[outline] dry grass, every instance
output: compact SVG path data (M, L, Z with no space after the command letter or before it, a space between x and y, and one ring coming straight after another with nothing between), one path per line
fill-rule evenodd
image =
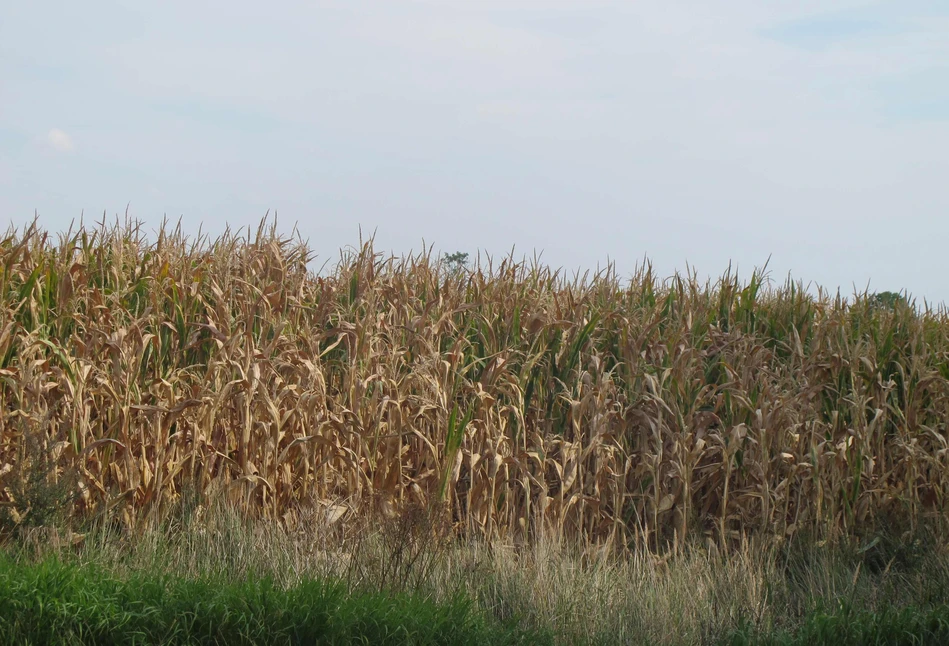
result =
M711 286L685 275L660 283L646 266L626 286L611 272L569 279L546 267L505 259L450 276L428 255L384 259L368 246L342 254L335 269L320 277L308 270L311 250L262 223L258 232L192 239L166 226L150 241L135 224L81 228L54 239L36 227L8 233L0 242L0 509L8 528L39 524L37 508L21 486L38 472L50 488L66 477L76 495L69 512L73 519L109 518L130 533L167 517L187 493L200 501L220 500L291 529L312 514L342 525L443 500L458 534L511 545L593 543L612 550L681 548L688 539L734 549L750 538L776 543L801 535L829 541L944 517L949 471L946 421L949 417L949 323L944 312L881 308L868 298L811 297L799 285L771 286L757 273L745 285L730 273Z

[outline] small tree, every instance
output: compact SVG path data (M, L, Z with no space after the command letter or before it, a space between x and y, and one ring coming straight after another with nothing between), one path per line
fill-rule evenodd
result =
M457 251L451 254L445 253L443 257L443 261L447 269L448 275L453 277L458 275L467 267L469 260L469 254L467 253Z
M888 291L873 293L870 298L870 303L873 308L879 308L883 309L894 310L900 305L907 306L907 301L905 296L899 293Z

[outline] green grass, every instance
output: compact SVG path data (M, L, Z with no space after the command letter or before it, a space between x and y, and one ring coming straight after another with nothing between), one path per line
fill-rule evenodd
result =
M264 578L233 583L209 578L186 578L136 572L122 578L94 565L70 563L54 559L33 562L0 554L0 644L17 644L477 644L552 643L551 637L536 632L531 633L479 616L466 599L459 597L437 604L416 595L351 592L342 584L311 579L283 589Z
M860 611L852 612L845 604L835 611L827 612L820 611L812 613L794 630L755 630L748 627L739 628L724 642L732 646L758 645L765 646L903 646L913 646L949 644L949 604L926 609L911 606L899 609L885 608L877 612Z

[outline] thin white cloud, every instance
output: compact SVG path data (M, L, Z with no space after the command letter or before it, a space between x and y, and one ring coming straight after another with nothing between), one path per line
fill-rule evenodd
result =
M47 135L47 141L50 146L56 150L62 152L72 152L76 149L74 143L71 137L65 132L59 129L55 128L49 131Z

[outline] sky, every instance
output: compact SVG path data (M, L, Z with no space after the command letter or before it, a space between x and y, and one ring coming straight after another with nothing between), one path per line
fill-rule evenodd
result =
M791 277L841 292L907 290L920 302L949 303L949 71L949 4L944 0L871 2L856 0L328 0L301 2L113 1L82 3L35 0L0 7L0 209L18 227L37 215L44 229L63 232L73 220L128 214L154 229L165 215L191 232L255 226L269 210L288 234L294 225L324 261L374 232L376 250L402 255L432 244L434 250L533 257L572 273L613 263L622 277L648 258L663 277L691 267L701 276L720 276L731 262L743 277L766 263L777 284Z

